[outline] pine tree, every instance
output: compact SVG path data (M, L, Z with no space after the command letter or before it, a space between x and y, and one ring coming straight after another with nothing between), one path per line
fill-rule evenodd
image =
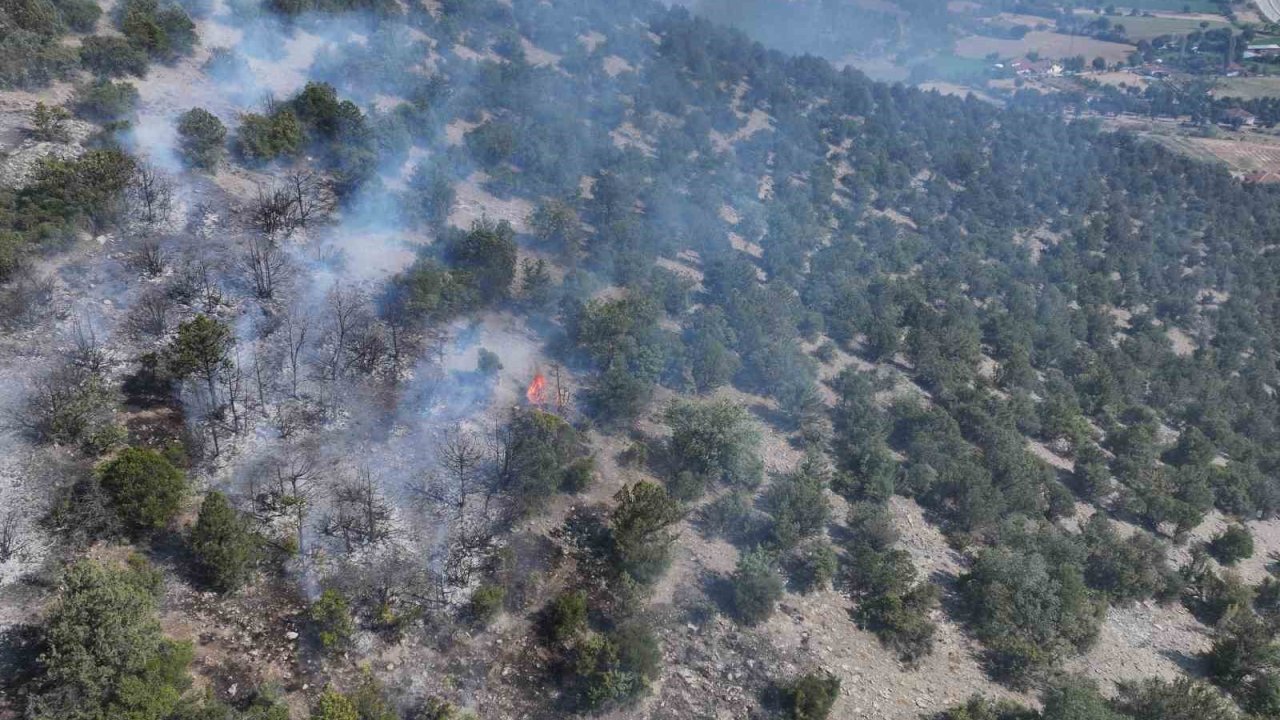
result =
M215 491L210 493L203 502L196 524L191 533L189 544L207 584L219 592L231 592L239 588L247 581L256 558L257 550L255 539L247 527L243 518L228 502L223 494Z

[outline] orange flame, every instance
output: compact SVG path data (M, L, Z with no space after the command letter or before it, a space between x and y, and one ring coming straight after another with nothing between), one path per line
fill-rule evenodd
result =
M529 385L526 391L526 396L529 403L535 406L542 406L545 402L545 393L546 379L542 373L538 372Z

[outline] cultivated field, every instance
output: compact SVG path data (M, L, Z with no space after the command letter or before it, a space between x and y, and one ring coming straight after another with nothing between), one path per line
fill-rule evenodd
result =
M1154 38L1163 35L1182 35L1203 29L1200 23L1207 23L1206 30L1218 29L1231 26L1226 20L1221 18L1211 20L1185 16L1153 16L1149 17L1118 17L1112 19L1114 25L1123 25L1129 38L1135 41Z
M1237 140L1217 138L1199 138L1176 135L1152 135L1151 138L1176 151L1204 161L1224 163L1233 170L1245 172L1259 170L1280 171L1280 143L1254 138Z
M1280 96L1280 76L1261 76L1259 77L1239 77L1222 79L1211 93L1218 97L1238 97L1246 100L1267 97L1275 97Z
M969 36L956 41L955 53L962 57L983 58L994 52L1002 58L1022 57L1031 52L1038 52L1043 58L1058 59L1080 55L1089 60L1100 55L1110 63L1116 63L1127 59L1134 49L1131 45L1096 40L1088 37L1074 36L1042 31L1031 31L1021 40L1003 39L980 36Z
M1255 3L1259 10L1269 21L1274 22L1280 21L1280 0L1255 0Z
M1182 12L1189 8L1189 12L1220 14L1221 6L1214 0L1126 0L1117 6L1122 10L1136 9L1150 11Z

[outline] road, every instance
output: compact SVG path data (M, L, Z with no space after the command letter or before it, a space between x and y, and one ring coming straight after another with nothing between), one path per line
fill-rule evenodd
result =
M1280 0L1255 0L1255 3L1263 15L1271 22L1280 22Z

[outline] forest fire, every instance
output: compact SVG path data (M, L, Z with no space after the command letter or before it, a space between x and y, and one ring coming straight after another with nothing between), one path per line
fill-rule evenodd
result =
M541 372L537 372L526 390L526 398L531 405L538 407L542 407L545 403L545 398L546 378Z

